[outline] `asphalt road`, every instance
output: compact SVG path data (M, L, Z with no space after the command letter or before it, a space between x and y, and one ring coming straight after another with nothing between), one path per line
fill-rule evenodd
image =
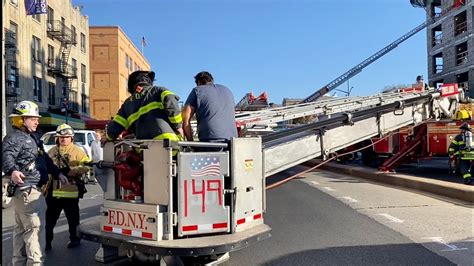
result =
M455 204L441 201L413 193L372 184L349 177L325 172L314 172L267 192L267 212L264 216L266 222L273 228L272 237L253 246L233 253L226 265L371 265L473 265L472 207ZM67 222L62 214L56 230L53 250L47 253L45 265L101 265L93 259L99 244L83 241L81 246L75 249L67 249L66 244L68 239ZM94 219L98 214L102 196L99 186L89 185L85 199L81 200L81 220ZM12 249L11 235L13 222L13 209L3 210L2 227L2 265L10 265ZM293 169L272 179L276 180L293 173L298 169ZM109 265L132 265L127 259ZM437 220L426 219L434 216Z

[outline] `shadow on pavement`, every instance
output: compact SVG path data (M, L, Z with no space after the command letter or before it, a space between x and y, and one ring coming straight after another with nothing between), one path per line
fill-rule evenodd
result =
M452 265L456 265L447 259L437 255L417 244L399 244L395 245L365 246L341 247L335 247L317 250L309 250L288 254L266 262L263 265L365 265Z

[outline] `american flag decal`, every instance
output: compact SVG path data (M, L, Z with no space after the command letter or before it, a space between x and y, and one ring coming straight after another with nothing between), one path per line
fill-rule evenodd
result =
M191 177L213 176L220 176L220 161L218 157L210 157L205 156L201 157L196 157L192 160L191 169Z

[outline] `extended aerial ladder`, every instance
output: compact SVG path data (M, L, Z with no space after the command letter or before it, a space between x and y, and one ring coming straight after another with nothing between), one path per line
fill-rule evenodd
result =
M425 28L436 20L434 16L429 18L423 23L408 32L396 40L380 50L363 61L324 86L320 89L306 98L301 102L305 103L315 101L319 99L322 96L339 86L343 83L359 73L365 68L377 60L397 47L402 43L417 33ZM468 2L464 0L455 0L453 5L443 12L447 13L458 8ZM428 1L424 0L410 0L410 3L415 7L421 7L426 8Z
M322 96L339 86L343 83L359 73L365 68L377 60L397 47L402 43L429 25L433 21L430 19L421 24L380 50L363 61L324 86L320 89L306 98L302 101L303 103L312 102L318 100Z
M251 112L242 112L236 114L236 123L242 135L250 134L257 135L262 131L273 131L272 129L282 124L287 123L291 120L306 117L312 117L312 121L329 118L335 114L352 112L379 106L390 103L399 102L401 103L433 91L419 92L415 91L409 92L393 92L383 93L371 96L366 96L335 98L327 99L315 102L305 103ZM457 106L452 104L448 98L436 102L436 108L440 109L445 116L449 116Z

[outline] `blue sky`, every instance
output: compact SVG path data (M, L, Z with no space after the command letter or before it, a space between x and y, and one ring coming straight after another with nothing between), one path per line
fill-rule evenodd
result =
M206 70L212 73L216 83L227 85L233 92L237 103L250 90L256 95L266 90L271 102L281 103L283 98L305 98L334 79L424 21L426 17L423 9L411 7L410 0L217 0L100 0L73 0L74 5L83 5L82 13L89 16L90 25L119 25L134 43L139 47L141 38L145 36L147 44L143 52L157 75L155 83L176 92L184 101L194 85L193 77L198 71ZM412 84L418 74L426 76L427 64L426 30L423 30L391 52L369 66L350 80L353 95L369 95L378 93L387 85ZM338 88L347 90L347 83Z

